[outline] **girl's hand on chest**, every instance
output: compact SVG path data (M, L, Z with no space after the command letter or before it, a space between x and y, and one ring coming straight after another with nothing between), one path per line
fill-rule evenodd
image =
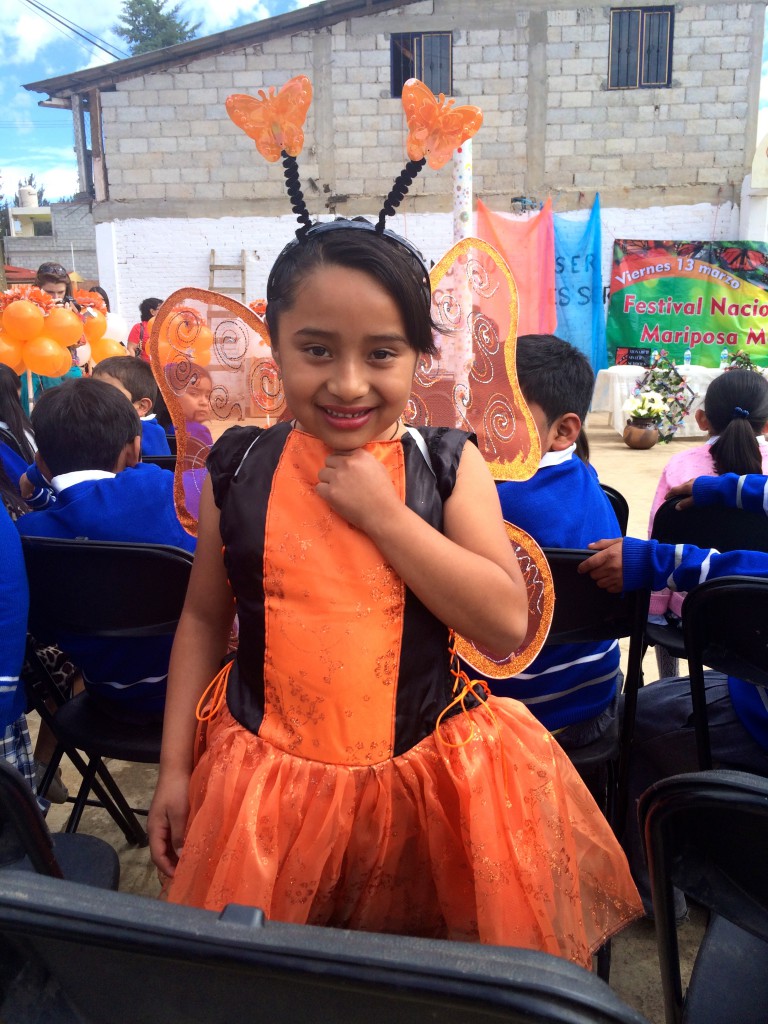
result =
M327 458L325 466L319 471L316 492L341 516L353 525L368 533L370 529L389 510L400 508L402 504L384 467L371 453L360 448L344 453L335 453Z

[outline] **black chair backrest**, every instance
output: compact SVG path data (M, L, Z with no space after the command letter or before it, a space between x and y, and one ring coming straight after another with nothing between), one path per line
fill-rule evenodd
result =
M646 590L614 594L598 587L588 574L578 574L577 566L596 552L588 550L545 548L544 553L552 570L555 596L554 616L546 644L589 642L641 635L646 616L650 596Z
M682 609L683 629L688 660L700 768L711 768L711 756L708 731L703 672L705 666L761 686L768 686L768 580L751 577L733 576L705 581L686 596Z
M158 1020L158 1007L164 1024L224 1024L243 1019L281 1024L304 1019L349 1024L365 1020L371 1024L422 1024L428 1017L449 1024L476 1022L515 1024L644 1024L644 1017L627 1007L600 979L572 963L541 953L525 950L268 922L253 908L231 906L222 915L119 893L106 893L32 876L24 889L13 883L0 891L0 938L24 950L44 951L45 965L81 1024L134 1024ZM73 963L83 962L86 968L73 970Z
M18 770L0 757L0 867L16 862L27 855L35 871L56 878L64 877L55 855L52 838L32 790Z
M610 501L619 524L622 536L626 536L629 520L629 506L625 497L616 489L608 485L601 482L601 487L604 492Z
M23 537L22 543L30 589L29 629L39 642L63 633L109 637L160 636L174 632L182 609L193 556L184 550L168 546L132 543Z
M171 453L175 456L177 453L177 439L175 434L168 434L167 437L168 442Z
M147 464L159 466L161 468L174 471L176 467L176 463L177 459L175 454L169 455L142 455L142 462Z
M671 544L686 543L705 548L713 547L720 551L747 550L768 551L768 516L761 513L717 506L696 506L680 511L676 508L681 498L671 498L664 502L656 512L651 533L652 539Z
M640 797L638 812L649 865L667 1021L681 1020L683 1003L673 890L673 884L717 915L763 941L768 941L768 874L765 870L765 852L768 847L768 779L750 774L732 771L709 771L672 776L655 784ZM734 1006L739 999L751 1000L755 993L730 992L727 968L720 988L723 994L722 1006L713 1008L704 1020L746 1020ZM738 945L733 940L721 962L738 953ZM765 979L765 947L762 961L753 967ZM765 1020L766 1005L759 1013L748 1018ZM710 959L710 970L718 971L717 952L713 963ZM697 981L697 963L691 985ZM702 1018L692 1014L691 1023Z

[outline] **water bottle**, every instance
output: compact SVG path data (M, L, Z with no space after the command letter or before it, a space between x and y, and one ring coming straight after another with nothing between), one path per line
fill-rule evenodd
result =
M659 358L659 354L658 350L653 350L651 353L650 362L651 366L655 365Z
M727 349L723 348L720 355L720 369L723 370L727 367L729 358L729 354Z
M686 349L683 358L683 362L686 367L690 367L692 358L690 349Z

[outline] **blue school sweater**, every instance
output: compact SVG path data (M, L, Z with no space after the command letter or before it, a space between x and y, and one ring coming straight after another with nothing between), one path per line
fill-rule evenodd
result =
M160 455L171 455L166 433L162 426L158 423L154 414L141 418L142 434L141 450L143 455L153 456Z
M689 545L672 545L626 538L623 547L623 572L625 588L632 589L650 585L654 591L666 587L674 591L690 591L705 580L732 575L742 575L768 579L768 553L747 550L721 553L713 549L702 549ZM756 512L768 512L768 477L756 475L738 477L734 473L717 477L701 477L695 482L693 492L696 505L724 505ZM728 677L729 692L734 711L747 731L763 748L768 749L768 692L765 687L756 686L738 678Z
M93 539L164 544L194 551L196 541L182 527L176 516L173 499L173 475L154 465L140 464L112 476L75 483L58 491L58 501L52 509L23 515L16 524L21 534L28 536ZM163 710L172 637L144 638L127 641L76 636L63 636L56 639L82 671L86 687L91 693L112 705L115 711L143 717L159 716ZM148 587L160 581L147 581Z
M24 656L29 599L26 574L20 540L16 529L4 505L0 501L0 555L3 567L0 577L0 733L24 713L26 706L25 692L19 678Z
M602 489L595 471L576 456L573 445L569 451L545 454L535 475L527 481L498 483L497 487L505 520L525 530L543 547L584 548L592 541L621 536L621 531L611 504ZM565 644L546 647L525 671L507 680L488 680L492 692L521 701L551 731L598 716L613 700L617 689L620 655L618 640L589 644Z

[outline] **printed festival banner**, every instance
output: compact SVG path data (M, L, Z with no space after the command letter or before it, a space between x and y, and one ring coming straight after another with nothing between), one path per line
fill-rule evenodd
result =
M587 356L595 372L606 367L606 332L602 282L600 200L597 194L588 220L573 220L562 215L554 215L555 260L555 300L557 315L556 334L573 345Z
M547 200L540 212L526 221L522 221L510 215L492 212L478 199L476 219L476 232L478 237L494 246L503 255L518 288L519 312L517 334L542 333L553 333L556 326L554 256L554 231L551 201Z
M684 364L686 351L695 365L719 367L723 352L745 351L756 364L768 367L768 243L748 241L692 242L620 240L614 245L607 328L608 362L648 365L653 352L665 351L674 364Z

